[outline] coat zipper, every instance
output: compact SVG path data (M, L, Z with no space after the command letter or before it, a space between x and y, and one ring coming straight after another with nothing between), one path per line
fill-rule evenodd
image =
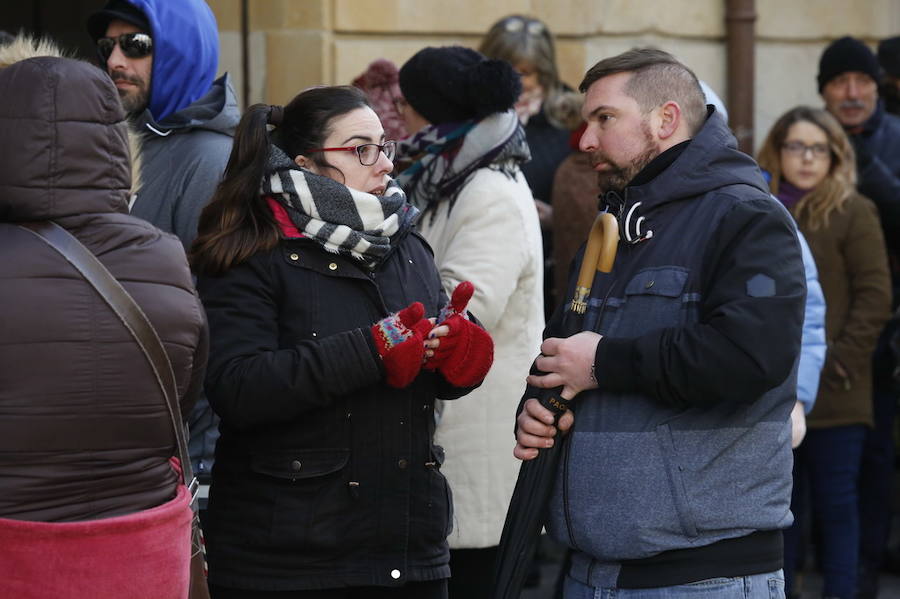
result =
M568 537L572 548L581 550L576 541L574 535L574 529L572 522L571 506L569 500L569 473L570 437L567 437L564 445L563 464L563 497L564 513ZM610 284L605 294L599 310L593 322L583 324L590 324L590 327L583 327L583 330L594 330L602 321L602 315L604 314L610 294L617 284L617 280L613 280Z

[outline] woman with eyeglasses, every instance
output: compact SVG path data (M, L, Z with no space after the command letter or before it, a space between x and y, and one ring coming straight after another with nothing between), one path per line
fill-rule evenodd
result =
M515 104L515 110L524 128L533 158L521 168L536 200L543 227L549 227L551 214L549 206L554 174L561 161L570 153L569 138L571 131L581 124L580 114L581 96L569 89L560 79L556 61L553 36L543 21L513 14L493 24L482 41L479 50L485 57L507 61L520 74L522 90Z
M456 399L480 383L491 363L491 338L465 314L471 285L461 285L448 305L428 244L411 228L418 212L390 177L394 147L361 90L350 87L318 87L302 92L283 108L259 104L249 108L239 124L225 176L202 215L191 258L209 320L211 343L206 392L221 421L206 528L211 590L214 598L444 598L449 574L447 536L452 511L450 490L440 470L444 455L433 443L435 398Z
M569 264L554 264L553 213L552 199L555 173L565 158L572 153L569 137L582 123L580 112L583 95L570 89L560 78L556 60L554 38L546 24L537 19L520 15L510 15L493 24L483 39L478 50L487 57L508 62L520 74L522 89L514 108L524 129L532 158L522 166L522 171L533 195L541 224L545 262L545 312L547 317L561 298L555 297L555 269L567 270Z
M807 436L795 451L794 488L791 509L795 518L793 526L785 532L785 576L787 596L792 595L793 573L804 540L801 530L807 492L821 536L819 565L824 576L824 596L850 599L855 596L859 545L859 524L857 482L866 426L872 426L871 385L871 355L882 327L889 315L891 297L885 245L875 205L855 191L855 160L852 147L840 124L825 110L797 106L779 118L766 138L758 158L760 166L771 174L770 189L795 218L813 253L826 303L826 333L828 348L814 407L807 417Z

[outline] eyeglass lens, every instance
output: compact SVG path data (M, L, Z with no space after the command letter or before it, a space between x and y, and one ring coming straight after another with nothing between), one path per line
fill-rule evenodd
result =
M361 164L365 166L369 166L375 164L379 157L379 153L383 151L385 155L389 160L393 160L396 149L396 143L393 141L385 141L384 144L363 144L356 147Z
M824 157L829 155L830 149L828 145L819 143L810 145L807 145L799 141L791 141L784 144L784 149L790 153L800 156L805 155L808 149L815 157Z
M100 54L104 60L108 60L114 50L117 43L126 57L131 58L142 58L152 54L152 39L148 34L139 32L128 33L122 34L115 38L104 37L97 40L97 47Z

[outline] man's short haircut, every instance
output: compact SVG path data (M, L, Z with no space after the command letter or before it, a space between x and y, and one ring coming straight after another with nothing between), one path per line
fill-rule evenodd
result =
M623 53L600 61L587 71L579 87L580 92L585 93L592 84L605 77L624 72L633 73L623 90L627 95L635 99L642 111L647 113L669 101L678 102L688 126L691 137L695 135L705 122L707 114L705 98L697 78L693 72L670 54L659 49L646 47L647 48L634 48Z

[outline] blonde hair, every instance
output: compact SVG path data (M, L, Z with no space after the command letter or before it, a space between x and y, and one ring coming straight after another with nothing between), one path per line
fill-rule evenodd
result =
M771 174L770 191L777 195L783 177L781 165L782 149L791 126L799 122L808 122L820 128L826 135L830 152L830 166L827 175L818 185L803 196L793 208L793 213L798 223L812 230L827 226L831 214L842 210L845 203L855 193L856 177L855 155L852 146L843 129L834 117L825 110L802 106L798 106L788 111L777 120L770 131L758 154L758 164Z

